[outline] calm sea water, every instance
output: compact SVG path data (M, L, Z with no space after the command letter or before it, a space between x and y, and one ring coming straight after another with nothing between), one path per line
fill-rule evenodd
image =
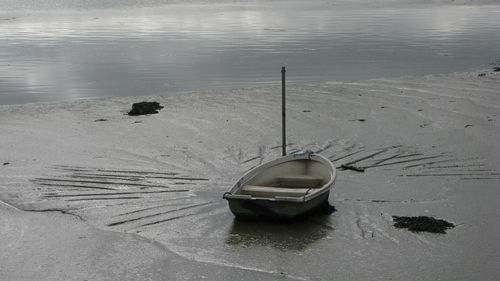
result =
M10 8L0 10L0 104L9 104L44 101L63 101L94 97L149 95L173 92L242 86L279 81L281 65L288 66L288 80L298 81L357 80L371 78L467 71L487 67L489 63L500 63L500 6L385 8L342 8L323 2L293 2L194 4L158 5L153 0L140 7L130 7L130 1L110 7L96 4L83 7L78 6L79 1L69 1L61 8L59 4L24 7L21 1L0 0Z

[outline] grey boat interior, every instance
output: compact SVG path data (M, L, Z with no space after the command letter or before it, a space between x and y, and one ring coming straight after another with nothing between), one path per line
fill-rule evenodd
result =
M245 182L234 194L247 195L259 198L288 197L301 197L320 192L331 179L332 176L330 168L318 161L312 161L308 159L298 159L277 164L261 171L252 178Z

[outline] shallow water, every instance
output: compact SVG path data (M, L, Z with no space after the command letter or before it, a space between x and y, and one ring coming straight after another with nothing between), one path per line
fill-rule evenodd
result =
M0 10L0 104L8 104L43 101L62 101L93 97L151 95L182 91L221 88L278 81L282 64L287 66L289 80L346 80L465 71L488 67L499 60L500 6L488 6L409 8L341 8L323 3L280 2L251 3L208 5L169 5L152 7L78 7L74 9L21 9L14 4L11 10Z

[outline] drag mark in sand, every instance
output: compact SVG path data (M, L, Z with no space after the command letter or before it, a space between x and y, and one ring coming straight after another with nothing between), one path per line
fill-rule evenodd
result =
M351 145L335 155L327 157L338 166L342 170L350 170L358 172L363 172L368 169L373 168L392 166L417 162L417 165L422 165L431 164L427 160L441 159L446 158L445 161L449 161L450 156L446 153L438 153L440 154L426 156L420 152L412 152L412 148L401 145L396 145L369 150L364 148L357 148Z
M365 168L370 168L386 166L394 165L399 164L404 164L412 162L416 162L419 161L432 159L445 157L447 155L445 155L439 154L441 155L437 155L422 157L405 160L397 161L386 163L379 164L375 165L372 165L364 167ZM425 163L418 163L420 164L416 164L415 166L427 164Z
M32 182L38 185L44 186L57 187L72 187L80 189L90 189L109 190L118 190L114 188L113 188L97 186L82 185L70 184L58 184L41 182L34 180Z
M165 219L158 221L156 221L139 225L139 227L143 227L153 225L158 224L183 218L196 215L200 213L189 213L191 214L181 215Z
M135 199L141 199L144 197L131 196L127 196L129 197L97 197L89 198L71 199L66 199L64 200L68 202L73 201L92 201L109 200L119 200L128 199L126 200Z
M59 169L68 171L85 172L100 172L98 173L108 172L122 174L129 174L152 175L163 175L172 176L180 174L177 172L161 172L153 171L131 170L120 170L108 169L100 168L86 167L74 166L60 165L56 165L52 167L55 169Z
M151 207L139 209L137 210L131 211L124 213L119 214L112 217L119 217L129 215L136 213L142 212L150 210L162 208L174 206L179 204L165 204L163 205L159 205Z
M141 194L160 193L181 192L187 192L190 190L184 189L181 189L177 190L172 190L152 191L147 191L127 192L106 193L93 193L65 194L47 194L42 196L46 198L55 197L81 197L90 196L111 195L120 195L137 194Z
M334 162L338 161L343 159L354 155L360 153L364 151L365 150L361 149L354 152L350 153L349 153L346 155L345 155L335 158L332 156L333 157L329 157L329 161L330 160Z
M70 187L86 189L119 190L128 190L137 188L141 189L171 189L168 184L183 185L188 185L192 186L198 182L209 180L203 177L195 177L188 175L182 175L177 172L164 172L150 171L128 170L120 170L73 166L67 166L55 165L53 169L70 173L52 177L46 177L36 178L30 181L40 186L61 187ZM160 184L160 182L165 182L165 184Z
M56 182L65 183L69 182L70 183L91 184L112 185L124 185L137 187L146 188L150 188L154 187L161 188L169 188L169 186L161 185L150 185L134 183L127 183L119 182L113 181L115 182L103 181L81 180L68 179L50 178L37 178L33 181L36 182L42 182L40 183L49 182Z
M182 194L190 193L192 188L201 187L200 183L207 182L208 178L194 176L173 171L163 171L128 169L124 170L62 165L51 166L56 173L50 176L35 178L29 181L42 188L36 188L43 192L37 196L41 199L57 199L61 201L45 201L50 206L57 205L61 202L71 202L84 209L94 207L84 202L104 201L117 202L118 204L105 205L106 211L113 212L117 210L122 211L120 216L125 217L147 211L168 207L158 202L185 199L189 201L194 195L186 196ZM140 209L131 211L128 205L141 207ZM180 210L192 208L199 205L195 205L180 208ZM185 202L170 206L189 204ZM182 188L171 188L171 186L182 186ZM90 192L99 190L103 192Z
M382 167L391 169L398 168L401 170L411 170L415 173L401 174L397 176L420 177L458 177L465 180L496 179L500 178L500 172L492 169L484 169L485 163L476 157L460 159L447 152L438 152L428 155L411 147L400 145L389 146L370 150L353 145L348 146L348 147L337 149L338 153L327 157L341 170L348 170L362 173L369 169ZM452 168L463 168L460 172ZM476 168L484 168L479 170Z
M199 204L191 205L163 212L155 213L135 218L133 218L116 222L107 224L107 226L115 226L123 224L141 220L154 217L160 216L171 213L183 210L191 209L194 208L204 206L215 203L213 202L207 202ZM145 225L149 225L153 223L147 223L149 224L143 224ZM163 220L165 221L172 220L170 219L166 219L168 220Z

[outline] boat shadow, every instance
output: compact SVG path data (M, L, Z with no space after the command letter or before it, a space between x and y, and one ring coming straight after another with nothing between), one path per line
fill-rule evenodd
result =
M305 249L314 242L324 238L335 229L329 224L330 220L330 216L319 212L296 221L289 221L285 223L279 223L271 221L259 220L253 220L249 221L245 220L235 219L230 228L225 241L227 245L237 246L245 248L250 247L272 247L281 250L295 250L299 251Z

